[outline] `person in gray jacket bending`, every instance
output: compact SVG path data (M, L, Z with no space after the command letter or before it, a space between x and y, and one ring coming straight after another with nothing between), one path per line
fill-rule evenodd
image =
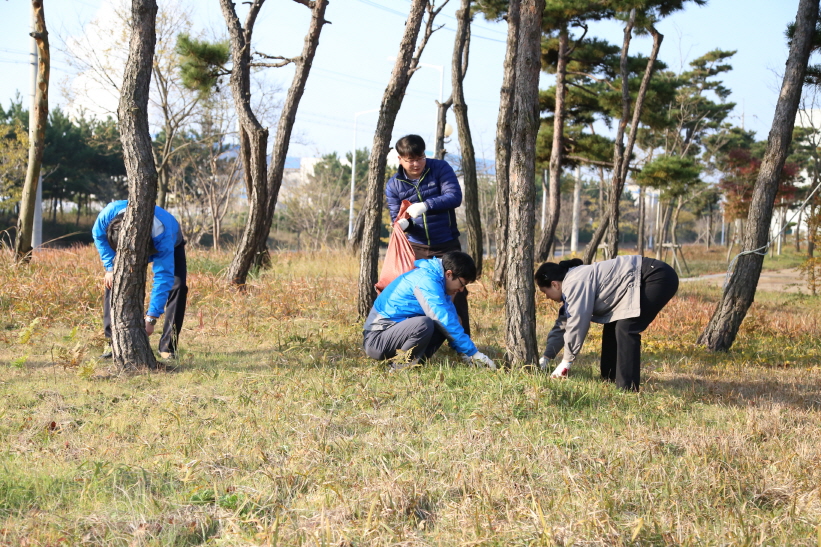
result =
M619 388L638 391L640 382L641 333L647 328L661 310L677 292L679 280L673 268L661 261L636 255L628 255L586 266L577 258L556 264L549 262L542 264L535 273L535 280L540 291L555 302L562 302L566 319L564 323L564 349L563 360L552 373L552 377L565 377L579 352L592 322L604 324L600 362L602 379L616 383ZM553 330L562 325L559 320Z

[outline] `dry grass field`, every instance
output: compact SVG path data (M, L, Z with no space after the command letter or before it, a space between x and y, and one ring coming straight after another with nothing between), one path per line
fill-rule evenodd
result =
M180 359L162 372L120 374L101 359L101 269L93 247L41 251L30 267L17 269L2 255L0 291L0 546L104 545L141 546L246 545L375 546L644 545L821 545L821 302L802 294L759 293L732 352L711 355L694 342L710 316L720 288L688 282L645 334L642 393L629 395L597 380L599 328L594 327L569 381L554 381L531 370L477 370L463 366L449 349L424 367L393 374L361 352L361 321L354 310L357 261L343 252L275 254L273 268L252 279L247 294L232 292L221 280L229 255L196 250L189 253L190 297ZM504 296L481 281L469 287L475 338L481 350L496 359L504 354ZM723 252L686 253L692 269L713 274L725 268ZM538 333L543 340L557 310L542 298L538 303ZM767 267L786 267L792 258L767 259Z

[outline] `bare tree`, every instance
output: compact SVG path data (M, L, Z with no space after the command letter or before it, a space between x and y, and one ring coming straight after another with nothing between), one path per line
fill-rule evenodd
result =
M37 75L34 99L29 119L29 144L28 165L20 203L15 250L15 257L18 262L27 262L31 259L34 211L45 143L45 133L48 117L48 100L50 65L50 50L42 0L32 0L32 10L36 28L31 34L37 43L38 56Z
M493 280L496 287L503 287L506 281L508 236L509 184L510 149L512 137L511 119L513 114L520 17L520 0L510 0L507 15L508 31L499 109L497 124L495 152L496 166L496 196L495 200L496 218L496 259Z
M125 68L118 114L125 166L128 177L129 201L125 214L115 260L111 302L112 318L112 346L115 362L122 368L143 367L155 368L156 362L146 333L143 309L150 237L157 190L157 174L152 153L152 142L150 137L147 110L155 43L156 0L132 0L132 31L127 62Z
M506 294L506 335L507 359L512 362L530 365L535 364L538 356L535 326L534 249L535 207L535 160L536 138L540 122L538 98L541 47L541 22L546 0L522 0L521 5L513 117L511 125L512 135L510 166L510 203L508 229Z
M323 18L329 0L293 0L308 7L313 12L301 55L293 60L261 54L259 56L276 61L271 63L257 62L256 66L280 67L294 62L296 70L281 113L267 177L265 175L268 131L261 126L251 110L250 101L251 38L255 21L264 0L253 0L244 29L238 20L232 0L220 0L224 17L228 25L232 57L231 86L240 121L240 146L250 199L250 209L246 225L235 255L228 269L227 276L231 283L240 287L244 285L252 265L260 266L268 262L267 240L271 227L280 187L291 134L297 111L318 45L321 29L328 22Z
M456 13L457 27L452 59L453 108L458 130L461 153L461 166L464 188L464 199L467 233L467 252L475 261L478 275L481 275L483 254L482 226L480 217L475 152L469 125L468 110L464 95L464 79L467 72L471 32L471 0L462 0L461 7Z
M697 341L712 351L728 350L734 341L741 323L753 301L767 247L775 197L791 140L809 58L813 45L814 33L818 19L819 5L818 0L800 0L795 25L795 32L792 40L781 90L777 104L765 154L761 164L750 205L743 241L743 250L710 321Z
M384 92L370 156L366 196L366 200L361 213L364 217L361 241L360 264L358 287L357 309L360 316L365 317L369 312L375 298L375 284L377 280L378 272L379 233L383 207L386 164L394 124L412 74L417 70L420 57L431 35L435 30L432 22L447 2L446 0L437 10L429 0L412 0L411 6L391 78ZM428 16L424 34L415 52L414 51L425 11Z

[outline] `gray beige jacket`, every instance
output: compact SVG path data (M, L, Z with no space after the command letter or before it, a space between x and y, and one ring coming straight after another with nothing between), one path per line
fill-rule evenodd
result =
M562 293L567 317L564 336L564 361L573 362L580 351L589 329L591 322L603 324L640 316L640 291L642 255L627 255L589 265L580 266L570 269L562 283Z

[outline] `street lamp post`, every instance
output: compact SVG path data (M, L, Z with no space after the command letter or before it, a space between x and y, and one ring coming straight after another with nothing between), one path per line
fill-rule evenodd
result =
M358 112L354 114L354 126L353 149L351 165L351 183L350 194L349 217L348 239L350 240L353 235L354 212L355 192L356 155L357 150L356 145L357 121L358 116L379 111L379 109L372 109L370 110Z

